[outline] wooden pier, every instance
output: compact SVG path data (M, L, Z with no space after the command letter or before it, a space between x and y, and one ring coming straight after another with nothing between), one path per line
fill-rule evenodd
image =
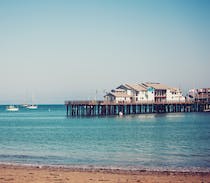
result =
M157 113L163 113L184 112L204 112L205 110L210 108L210 103L206 103L192 102L189 101L185 102L157 102L153 103L149 102L140 103L120 103L101 101L67 101L65 102L66 108L66 114L68 117L79 116L106 116L124 114L122 115L135 114Z

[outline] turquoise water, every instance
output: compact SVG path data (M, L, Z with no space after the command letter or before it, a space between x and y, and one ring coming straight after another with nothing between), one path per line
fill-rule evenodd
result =
M183 169L210 170L210 113L179 113L138 115L134 116L112 117L74 118L66 118L65 113L65 106L59 105L42 105L36 110L28 110L21 107L19 112L9 112L5 111L5 106L0 106L0 163L12 163L50 165L86 167L124 168L127 169Z

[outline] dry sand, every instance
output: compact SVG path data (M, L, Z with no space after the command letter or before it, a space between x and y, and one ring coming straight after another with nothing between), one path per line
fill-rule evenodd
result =
M15 165L0 165L0 183L61 183L88 183L92 182L105 183L128 183L132 182L141 183L159 183L157 182L166 183L172 182L195 183L210 183L210 173L183 172L172 172L164 171L166 172L146 171L133 171L111 170L101 170L103 169L94 170L88 169L90 170L77 169L69 168L71 169L64 168L42 167L23 166Z

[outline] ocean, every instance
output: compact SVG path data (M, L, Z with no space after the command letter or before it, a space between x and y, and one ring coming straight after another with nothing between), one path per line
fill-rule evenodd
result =
M17 112L7 112L4 106L0 106L0 163L7 164L41 165L52 166L101 168L146 170L210 171L210 113L179 113L157 114L148 114L136 115L103 117L67 118L64 105L39 105L38 110L30 110L22 108Z

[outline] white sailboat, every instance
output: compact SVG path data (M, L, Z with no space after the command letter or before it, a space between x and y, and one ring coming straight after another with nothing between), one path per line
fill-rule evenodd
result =
M14 106L15 105L10 105L6 107L7 112L8 111L13 111L11 112L18 111L19 111L19 108Z
M29 109L37 109L38 107L38 106L33 104L31 105L27 105L26 108Z
M204 112L210 112L210 108L206 109L204 109Z
M31 100L31 104L27 104L25 107L28 109L34 110L38 108L39 107L32 102L34 101L33 98L34 98L32 94Z

